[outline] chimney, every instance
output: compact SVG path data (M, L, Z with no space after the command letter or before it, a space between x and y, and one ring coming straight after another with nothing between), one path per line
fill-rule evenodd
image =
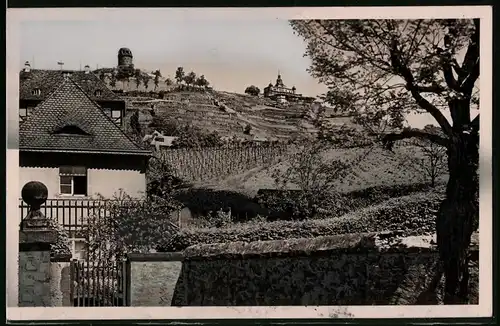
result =
M90 72L90 68L89 65L85 65L84 70L86 75L87 74Z
M26 61L24 65L25 66L24 71L25 72L30 72L31 67L29 61Z

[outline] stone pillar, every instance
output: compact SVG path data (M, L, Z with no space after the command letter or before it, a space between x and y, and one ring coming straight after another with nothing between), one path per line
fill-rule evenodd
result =
M51 286L51 245L55 243L57 239L57 231L50 227L50 223L40 211L40 206L46 201L48 192L46 187L42 182L32 181L26 184L22 190L22 199L31 207L28 215L21 221L19 237L19 261L18 284L19 289L18 296L18 303L19 307L44 307L57 305L52 301Z

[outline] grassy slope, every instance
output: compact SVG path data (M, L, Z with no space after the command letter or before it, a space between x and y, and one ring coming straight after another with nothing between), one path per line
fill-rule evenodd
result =
M360 164L355 167L352 177L348 178L345 183L339 183L338 188L341 191L348 191L380 185L401 184L410 184L424 182L424 175L415 170L401 168L400 163L403 159L411 158L410 153L407 148L396 147L393 154L381 148L376 147L371 149L369 153ZM285 170L290 165L284 161L270 167L259 167L238 175L233 176L220 182L217 186L220 190L223 188L253 195L261 188L274 188L274 181L271 175L274 169ZM329 159L349 159L364 155L367 149L335 149L330 151L327 155ZM447 178L444 175L442 179Z

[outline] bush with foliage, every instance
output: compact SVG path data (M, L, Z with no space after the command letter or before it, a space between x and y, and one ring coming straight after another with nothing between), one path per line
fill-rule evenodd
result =
M57 231L57 238L55 243L51 245L51 256L58 256L71 255L70 243L68 235L66 231L62 225L56 221L52 219L48 219L50 227Z
M322 208L317 217L322 218L340 216L364 207L381 203L392 198L405 196L413 193L431 190L430 189L434 186L428 183L419 183L415 184L403 184L387 186L386 185L370 187L364 189L351 191L346 193L338 193L330 205ZM269 190L265 191L260 191L255 198L258 203L269 210L269 217L271 220L282 219L289 219L295 212L300 210L301 202L301 197L300 190Z
M224 228L201 228L180 230L172 237L158 244L157 251L181 251L192 245L219 243L238 241L249 242L256 241L277 240L295 238L310 238L322 236L351 233L392 231L396 230L401 231L403 236L430 234L434 232L436 212L443 195L439 192L422 192L408 196L391 199L383 203L365 208L336 218L306 220L298 221L278 221L268 222L262 221L237 224Z
M100 214L88 217L94 222L89 223L89 254L92 260L93 256L114 260L132 252L148 252L155 248L155 244L172 236L178 229L173 220L172 213L179 208L174 201L154 196L137 199L131 197L124 192L120 192L111 199L101 198Z

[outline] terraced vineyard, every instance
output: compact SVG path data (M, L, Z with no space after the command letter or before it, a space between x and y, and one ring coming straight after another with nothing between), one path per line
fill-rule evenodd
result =
M270 100L253 96L221 92L184 92L167 93L163 99L141 98L131 97L127 99L129 110L139 109L141 113L140 120L145 128L151 120L150 109L153 104L156 115L169 117L183 123L190 124L209 131L216 131L223 136L236 136L249 139L255 137L273 139L286 139L298 134L308 134L315 133L316 129L304 118L304 114L309 108L309 104L295 104L288 107L278 107ZM247 125L251 126L251 135L245 135L244 130ZM339 118L344 123L350 123L347 119Z

